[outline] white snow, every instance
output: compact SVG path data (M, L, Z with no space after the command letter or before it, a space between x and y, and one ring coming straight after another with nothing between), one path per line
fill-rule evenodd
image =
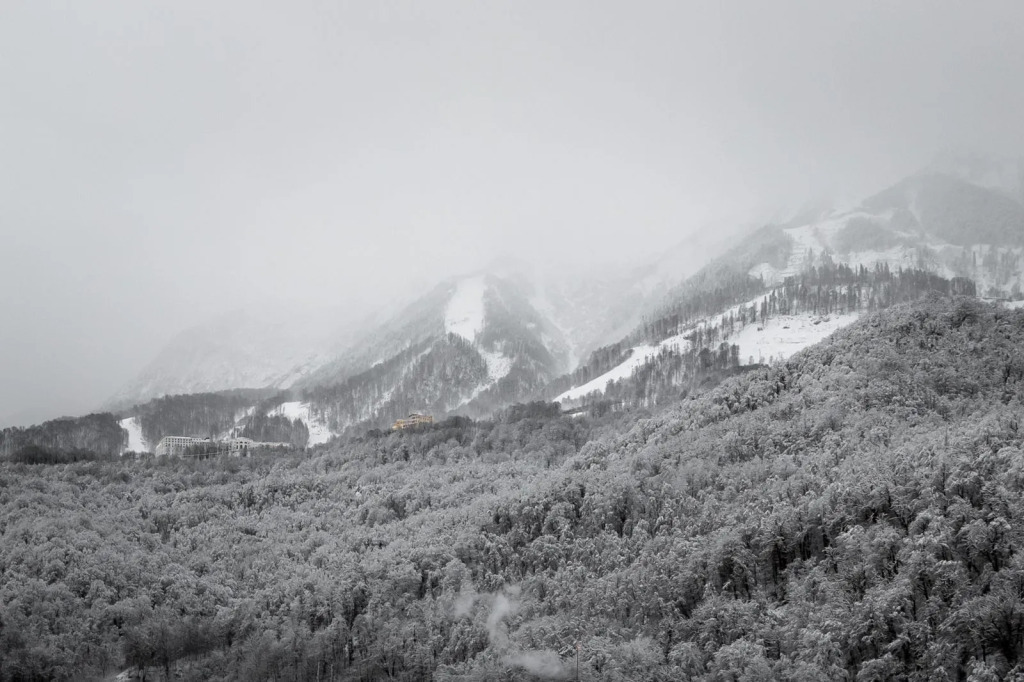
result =
M1001 262L1020 263L1024 255L1024 250L1019 247L1006 247L987 244L974 244L966 249L968 264L965 272L956 273L969 277L976 283L978 296L1011 297L1015 289L1024 291L1024 272L1017 268L1000 266ZM950 247L950 253L962 253L961 247ZM997 264L993 267L984 264L987 259Z
M499 351L488 351L481 348L478 351L485 361L488 368L489 383L494 383L506 376L511 369L512 364L512 360Z
M142 432L141 425L137 417L131 417L119 421L119 425L128 433L128 443L126 451L143 452L150 451Z
M686 338L697 326L691 326L681 333L666 339L655 345L642 345L632 348L632 353L624 362L598 377L578 387L572 388L555 398L556 402L579 399L595 391L603 393L609 381L617 381L629 377L648 360L664 350L672 350L678 352L683 352L689 347L690 341Z
M788 277L798 275L815 262L808 259L818 259L824 251L828 251L833 261L854 267L861 265L872 269L876 263L885 262L892 268L899 266L909 267L917 264L917 249L898 247L882 252L868 251L850 254L837 254L834 249L835 237L852 220L861 218L877 222L886 222L892 219L892 212L872 214L861 211L853 211L834 215L824 220L794 228L782 230L794 241L785 267L779 270L768 263L757 264L748 271L752 277L762 277L768 286L780 284Z
M598 377L578 387L569 390L555 398L556 402L579 399L593 392L604 392L608 381L615 381L630 377L636 369L643 365L648 359L656 355L661 347L654 345L643 345L632 348L632 353L626 361Z
M770 319L764 326L751 322L737 332L724 339L726 343L738 345L741 364L764 363L786 359L795 353L822 340L838 329L847 326L858 318L858 313L840 315L814 316L778 316ZM680 333L655 345L641 345L633 348L629 358L618 366L585 384L571 389L558 396L555 401L577 400L593 392L603 393L608 382L628 378L649 359L666 349L684 352L689 348L690 341L686 338L696 330L711 325L716 325L731 314L738 319L740 309L759 308L764 296L760 296L688 326Z
M482 348L477 348L478 352L484 360L488 369L488 377L478 385L466 396L461 399L457 404L452 406L453 409L466 405L509 373L513 363L512 359L504 355L500 350L494 351L489 351Z
M820 316L780 316L769 318L764 325L749 324L725 341L739 346L739 355L741 364L764 363L783 360L803 349L821 341L837 330L854 322L859 317L857 313Z
M486 289L486 284L482 276L478 276L464 279L460 281L447 306L445 316L445 324L446 332L456 334L472 342L483 328L485 311L484 296Z
M283 403L269 412L267 416L284 416L290 420L300 419L306 426L309 432L308 447L328 442L334 435L324 423L312 414L309 403L296 401L292 401Z

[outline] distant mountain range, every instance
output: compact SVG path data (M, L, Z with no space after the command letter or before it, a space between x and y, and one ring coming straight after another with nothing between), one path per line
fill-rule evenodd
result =
M289 320L239 312L179 335L109 404L125 434L123 448L151 449L159 438L186 429L212 436L247 433L265 439L316 445L350 429L383 428L411 411L484 417L511 404L539 399L560 401L565 407L652 407L749 365L779 361L856 319L864 311L929 294L969 293L988 298L1024 299L1024 188L1020 162L945 155L925 169L845 210L816 205L729 242L683 243L641 268L585 273L543 273L512 262L443 282L396 312L373 319L292 316Z
M646 405L678 396L702 376L694 355L720 344L734 347L739 366L782 360L855 320L863 312L930 293L968 293L986 298L1024 299L1024 205L1019 162L943 156L924 170L866 199L853 209L840 210L818 205L805 208L787 221L762 227L663 295L660 306L620 341L592 355L587 362L551 385L544 396L570 405L608 399Z

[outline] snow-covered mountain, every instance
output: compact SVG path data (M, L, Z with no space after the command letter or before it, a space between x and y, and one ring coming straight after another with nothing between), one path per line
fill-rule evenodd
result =
M678 394L679 387L700 377L702 372L782 360L855 320L862 312L932 292L969 293L998 298L1024 298L1024 204L1014 198L1013 186L1020 181L1012 163L945 159L869 198L852 210L803 210L786 224L765 226L665 295L660 309L619 341L595 352L571 374L552 383L546 395L568 405L608 398L647 401L647 397Z
M312 412L336 433L356 424L383 426L413 410L425 411L437 417L454 413L480 415L509 404L529 398L550 380L571 368L571 349L561 330L533 306L519 285L511 279L484 272L445 282L360 339L347 354L313 372L296 384L296 390L309 405Z
M547 272L532 271L527 280L531 303L558 327L570 344L574 368L596 349L618 341L631 332L644 318L654 314L664 302L667 294L703 267L709 259L727 251L738 230L716 226L696 231L685 240L666 249L649 261L628 266L603 266L581 271L554 269Z
M1012 190L1020 180L1019 164L947 157L849 209L837 210L818 202L738 239L723 230L706 231L703 241L689 239L642 267L599 268L585 273L555 268L544 272L509 261L478 273L445 281L382 322L361 326L348 338L292 322L272 324L257 316L234 316L182 335L165 349L141 377L121 394L121 405L158 395L243 388L265 388L247 407L235 396L218 408L210 433L273 430L316 445L351 427L381 427L411 411L482 416L518 401L554 398L569 406L599 399L647 404L685 392L714 374L786 358L871 310L936 291L1024 299L1024 207ZM129 442L145 446L145 429L128 412L122 412Z
M894 270L900 268L920 268L948 278L965 277L975 281L980 295L1007 298L1020 296L1024 277L1024 206L1000 190L976 185L957 177L927 171L915 175L869 198L853 210L831 213L818 220L801 225L781 228L790 245L785 264L764 262L754 265L749 274L762 277L769 284L778 283L824 261L871 268L882 262Z

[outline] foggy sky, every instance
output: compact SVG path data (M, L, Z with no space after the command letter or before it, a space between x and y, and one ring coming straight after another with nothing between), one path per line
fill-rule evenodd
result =
M711 224L748 221L817 196L860 197L914 171L942 149L1019 154L1024 147L1024 6L1019 2L709 2L254 2L4 0L0 7L0 426L92 410L128 380L178 331L222 311L267 300L306 305L383 302L503 255L574 265L641 260Z

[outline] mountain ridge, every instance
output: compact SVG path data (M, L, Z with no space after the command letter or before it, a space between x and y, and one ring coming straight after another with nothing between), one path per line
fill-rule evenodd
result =
M1024 205L1012 198L1013 164L947 157L842 211L811 203L783 222L760 227L698 268L694 244L682 244L652 260L647 269L624 268L606 274L550 277L508 258L468 275L446 279L391 315L379 313L372 324L354 325L341 343L335 335L333 350L274 355L274 327L248 319L224 319L225 338L214 337L204 354L202 345L155 359L150 389L163 380L173 395L219 389L231 383L257 384L267 395L278 393L285 412L319 434L339 434L348 429L380 428L413 410L482 417L518 401L553 398L570 407L604 394L609 379L618 386L602 400L645 401L707 380L706 373L781 359L849 323L879 300L882 306L933 287L948 294L967 293L963 280L975 281L974 294L999 298L1024 298ZM859 308L808 303L800 286L844 300L856 294ZM225 365L249 370L229 380ZM220 383L190 380L190 376L214 375ZM253 338L248 351L231 333ZM262 338L248 332L253 324L264 327ZM121 400L123 418L130 419L129 402ZM245 368L248 357L267 356ZM285 336L296 331L277 327Z

